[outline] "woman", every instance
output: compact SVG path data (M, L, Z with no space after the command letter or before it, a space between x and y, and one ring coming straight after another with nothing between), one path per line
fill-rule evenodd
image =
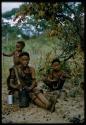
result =
M29 66L28 63L29 65L30 58L29 54L27 52L23 52L19 55L20 61L20 65L16 65L14 69L14 67L10 69L10 75L9 80L10 88L11 92L19 91L23 88L26 89L29 94L29 95L33 102L39 106L49 110L52 112L55 110L55 104L54 102L56 101L54 96L51 100L50 98L50 101L46 99L42 92L41 91L37 89L37 85L35 75L35 70L34 68ZM21 84L18 84L18 80L16 76L15 68L16 68L18 75L20 83Z

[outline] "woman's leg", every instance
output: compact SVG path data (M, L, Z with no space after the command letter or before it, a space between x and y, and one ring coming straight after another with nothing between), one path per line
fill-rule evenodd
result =
M33 100L37 105L46 109L48 109L50 107L51 103L46 99L42 93L38 93L37 95L36 93L34 100Z
M40 101L44 104L45 104L46 108L48 108L50 104L50 103L47 99L42 93L38 93L38 95L37 96Z

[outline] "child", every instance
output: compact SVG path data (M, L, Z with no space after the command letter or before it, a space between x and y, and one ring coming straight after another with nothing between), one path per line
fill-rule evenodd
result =
M12 52L9 54L5 53L7 54L3 53L3 57L4 56L10 57L13 56L13 61L14 65L18 65L19 63L19 56L22 52L22 51L25 46L25 45L24 41L18 41L16 44L16 49Z
M69 77L65 72L61 70L61 67L60 62L58 58L55 58L52 62L51 67L51 71L43 77L43 81L50 89L51 90L61 90L62 89L66 78Z

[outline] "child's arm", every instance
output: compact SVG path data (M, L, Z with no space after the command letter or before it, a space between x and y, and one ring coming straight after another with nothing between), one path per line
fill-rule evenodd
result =
M70 74L66 73L67 72L62 72L60 76L60 79L65 80L63 79L70 78L71 78Z
M10 57L14 55L14 52L8 54L6 53L2 53L4 57L5 56Z
M52 73L50 73L49 75L48 73L47 80L47 81L52 83L57 81L58 80L52 77Z

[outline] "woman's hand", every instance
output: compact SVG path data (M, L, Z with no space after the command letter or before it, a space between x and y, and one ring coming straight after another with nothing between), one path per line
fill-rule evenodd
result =
M20 84L18 84L17 87L18 90L22 89L22 85Z
M24 87L27 91L31 91L33 89L31 87L25 86Z

